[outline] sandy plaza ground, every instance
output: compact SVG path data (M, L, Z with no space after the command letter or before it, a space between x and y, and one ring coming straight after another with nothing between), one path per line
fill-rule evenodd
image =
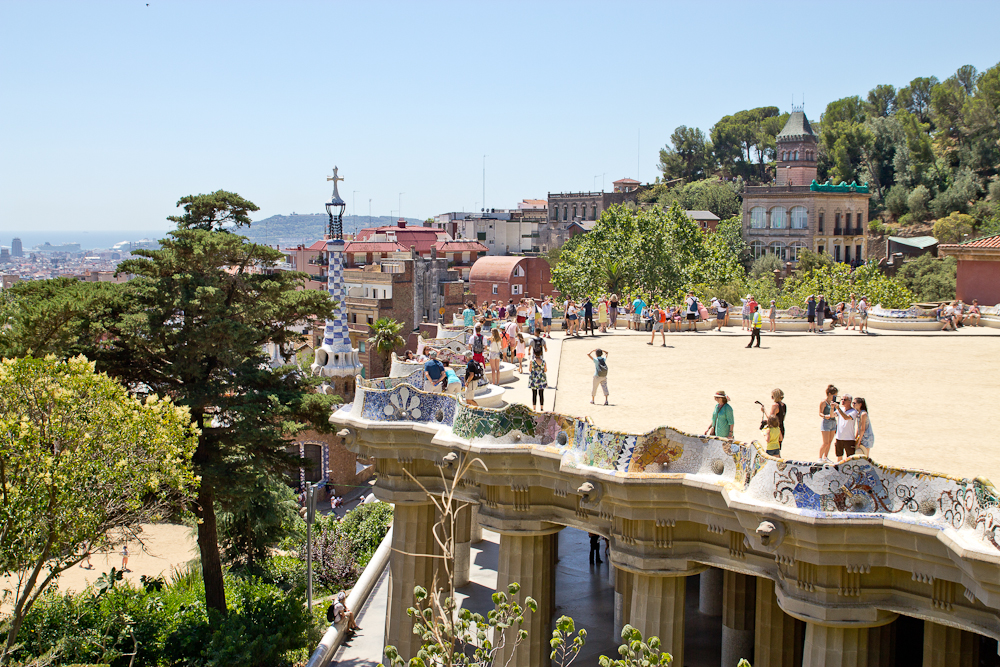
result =
M875 436L872 458L882 463L970 477L983 476L1000 484L1000 428L995 423L993 404L1000 395L1000 332L990 329L964 329L954 333L931 332L918 334L875 332L867 336L839 329L832 333L764 333L761 349L745 349L750 336L741 332L738 323L724 332L668 333L665 349L657 333L655 346L647 345L650 333L625 332L562 341L562 332L554 333L558 372L554 374L550 358L549 384L556 384L555 409L560 413L589 416L597 426L639 433L664 425L700 435L709 425L715 391L724 389L731 398L736 420L735 437L742 441L761 440L759 400L769 408L771 389L782 388L788 408L783 457L814 461L821 445L819 405L827 385L833 383L842 392L866 398ZM597 405L589 405L594 366L585 354L597 346L608 350L610 406L606 407L599 389ZM529 402L519 395L527 385L526 376L520 376L508 401Z

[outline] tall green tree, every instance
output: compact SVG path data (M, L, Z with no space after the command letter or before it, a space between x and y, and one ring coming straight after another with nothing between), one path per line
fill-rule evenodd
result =
M895 111L897 91L893 85L877 85L874 89L870 90L867 97L866 112L870 117L886 117L892 115Z
M703 178L710 169L712 160L711 145L706 139L704 134L699 128L690 128L682 125L675 129L670 138L672 144L660 150L660 162L658 166L662 173L665 181L681 178L689 181Z
M285 452L287 438L304 428L330 429L327 418L334 397L314 393L299 373L270 367L264 346L271 342L283 349L300 337L291 329L296 323L330 316L332 304L326 292L300 289L306 279L305 274L273 270L283 255L276 249L252 243L222 226L230 222L241 225L246 212L257 208L236 194L220 192L181 199L186 214L175 218L179 228L161 241L161 249L134 251L141 257L122 262L118 271L135 275L109 304L96 354L100 367L129 384L171 398L188 408L200 432L193 460L200 482L193 511L198 520L198 541L208 609L227 612L217 522L217 504L227 507L254 490L261 473L278 474L297 464Z
M724 117L714 125L710 132L714 155L721 168L733 175L757 182L767 179L765 163L774 159L775 138L789 117L780 113L777 107L760 107L753 109L740 111L733 115Z
M0 654L0 664L10 664L23 620L31 607L61 573L84 559L89 552L111 548L127 539L136 539L143 523L159 519L175 499L186 496L195 484L189 462L197 442L188 410L154 398L139 402L118 382L94 371L94 364L79 356L62 362L51 356L44 359L28 357L0 361L0 572L6 578L11 607L5 628L6 638Z
M919 123L931 123L931 91L938 83L938 78L933 77L916 77L907 86L900 88L897 93L895 106L916 116Z

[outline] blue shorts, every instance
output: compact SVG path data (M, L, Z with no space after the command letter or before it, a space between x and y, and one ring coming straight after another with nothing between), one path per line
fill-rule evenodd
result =
M542 325L546 327L551 326L552 320L552 318L544 318L543 316L542 321Z
M832 432L836 431L837 422L836 419L822 419L821 422L821 432Z

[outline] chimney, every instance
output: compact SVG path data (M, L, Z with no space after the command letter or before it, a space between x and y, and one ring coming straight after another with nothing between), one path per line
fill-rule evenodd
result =
M406 220L401 217L397 220L397 224L398 228L402 229L406 227Z
M433 246L431 248L431 259L437 259L437 248Z

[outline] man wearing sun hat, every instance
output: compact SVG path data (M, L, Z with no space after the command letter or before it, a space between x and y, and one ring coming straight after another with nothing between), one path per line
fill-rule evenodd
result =
M724 391L720 390L715 393L714 397L717 404L713 412L712 421L709 427L705 432L705 435L713 435L717 437L732 439L734 431L734 420L732 407L729 404L729 398Z

